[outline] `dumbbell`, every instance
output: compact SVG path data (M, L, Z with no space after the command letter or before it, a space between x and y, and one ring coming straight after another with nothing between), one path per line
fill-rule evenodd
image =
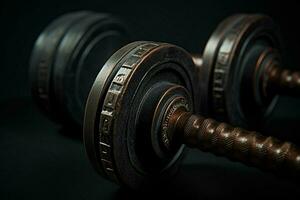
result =
M200 86L200 101L201 115L214 117L219 120L226 121L236 125L248 128L260 128L262 124L271 114L278 99L278 95L286 95L294 97L299 97L300 91L300 71L292 71L284 68L281 62L282 46L278 26L274 23L270 17L263 15L234 15L221 22L211 36L206 45L202 58L198 57L198 62Z
M118 49L127 43L129 39L129 35L126 26L116 18L108 14L97 13L88 11L79 11L66 14L61 16L48 25L39 36L34 45L31 56L29 73L32 95L39 108L49 117L55 121L67 126L82 126L85 104L87 96L97 74L107 59Z
M300 170L300 149L291 143L283 142L271 137L267 137L255 132L251 132L193 114L199 112L200 106L199 101L202 91L199 87L197 69L194 65L191 55L181 48L170 44L153 42L140 41L129 44L119 50L110 57L97 76L89 94L86 105L83 130L85 148L88 156L93 166L100 175L121 185L134 189L139 189L159 184L167 184L167 180L178 170L180 162L187 146L214 153L276 174L291 179L299 180Z

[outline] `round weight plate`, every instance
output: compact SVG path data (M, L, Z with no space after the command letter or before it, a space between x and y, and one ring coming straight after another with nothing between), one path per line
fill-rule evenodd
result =
M67 124L73 124L82 125L85 102L92 84L102 65L113 53L127 42L128 38L128 34L126 29L121 23L121 22L109 15L103 14L99 14L90 12L82 18L78 19L70 26L66 30L65 24L61 23L59 27L64 30L64 34L61 35L58 46L56 43L55 52L53 56L52 65L50 66L52 73L47 84L50 85L51 91L51 104L51 112L55 114L56 119L62 123ZM43 48L48 48L45 44Z
M191 58L188 53L180 48L169 44L150 42L135 42L124 47L115 53L106 63L98 75L92 87L87 101L84 122L84 141L88 157L98 172L103 176L120 184L134 189L143 188L154 181L164 180L178 170L177 169L183 154L183 147L180 148L170 156L164 157L159 157L150 156L149 149L142 143L145 138L149 138L149 142L151 142L151 129L144 127L144 129L139 128L138 117L143 115L141 105L153 104L154 95L158 90L162 90L169 85L174 85L185 88L193 98L191 105L192 109L197 101L195 91L199 91L196 85L196 69ZM145 101L145 97L151 98Z
M43 111L50 117L54 120L60 118L54 114L55 107L52 102L54 97L51 84L51 79L53 67L55 56L55 54L60 42L68 29L75 23L82 18L83 18L91 12L81 11L83 12L79 12L66 14L53 21L50 25L46 27L44 31L40 34L34 45L31 55L29 73L32 95L36 103L42 111Z
M271 111L276 99L265 107L257 104L254 99L253 81L250 77L254 74L255 68L255 62L261 52L269 48L281 50L281 44L277 26L273 22L269 17L262 15L236 15L225 19L217 28L212 35L207 44L203 56L203 66L202 70L199 74L201 83L200 85L201 93L200 98L201 108L201 113L208 116L212 116L220 120L228 121L235 125L246 127L250 127L257 126Z
M82 124L83 118L84 108L87 96L96 76L105 62L113 53L127 42L128 38L127 31L120 22L108 15L103 15L95 14L86 17L70 28L61 42L56 54L54 73L54 90L56 94L60 111L64 111L66 115L78 124Z

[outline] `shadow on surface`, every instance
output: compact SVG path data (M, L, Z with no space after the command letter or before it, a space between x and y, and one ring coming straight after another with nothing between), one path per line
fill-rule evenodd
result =
M254 170L238 170L221 166L211 165L184 165L176 177L167 185L158 186L159 189L149 189L145 192L135 192L120 188L116 194L115 199L173 199L200 199L222 198L226 197L231 198L243 198L243 199L263 197L277 197L282 196L287 197L291 196L292 197L299 196L300 192L297 190L299 186L280 180L279 180L271 175Z
M73 140L78 140L83 141L82 128L80 127L63 126L58 130L59 134L61 134L61 135Z

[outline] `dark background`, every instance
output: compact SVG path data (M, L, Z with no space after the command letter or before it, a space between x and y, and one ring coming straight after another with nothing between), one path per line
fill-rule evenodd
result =
M76 1L56 0L34 1L15 1L11 0L0 3L0 97L0 199L74 199L145 198L145 194L132 194L107 181L96 175L85 156L83 146L80 137L71 137L69 132L58 125L50 121L38 112L31 100L27 74L29 57L34 41L40 33L53 19L66 12L81 10L90 10L115 14L127 22L134 40L148 40L170 42L183 47L192 52L201 53L208 38L216 26L223 18L235 13L264 13L269 15L279 24L285 44L285 50L284 61L286 66L297 67L299 63L299 6L287 1L261 1L257 0L241 1L236 0L226 1L217 0L195 1L115 1L111 0L103 1ZM184 197L196 198L219 197L246 197L299 195L298 186L281 181L272 176L244 166L207 154L192 151L187 157L181 171L171 184L164 188L161 195L166 198L182 199ZM297 143L299 129L297 125L300 118L300 103L295 99L281 98L273 118L267 125L266 130L285 139L292 139ZM158 191L146 196L150 198L159 198Z

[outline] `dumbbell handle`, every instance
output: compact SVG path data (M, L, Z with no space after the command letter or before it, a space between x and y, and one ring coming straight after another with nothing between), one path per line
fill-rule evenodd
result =
M225 123L220 123L214 120L194 115L190 113L181 111L181 113L177 113L171 121L174 122L175 132L180 135L180 137L187 146L197 148L201 150L213 153L217 155L224 156L230 159L241 162L248 165L273 172L281 176L286 176L290 178L299 178L300 174L300 149L291 143L279 141L278 139L271 137L267 137L255 132L250 132L239 128L233 127Z
M277 95L275 94L289 96L300 97L300 72L298 71L293 71L289 70L279 67L276 65L272 65L266 69L266 71L263 76L263 82L262 86L265 93L265 95Z

